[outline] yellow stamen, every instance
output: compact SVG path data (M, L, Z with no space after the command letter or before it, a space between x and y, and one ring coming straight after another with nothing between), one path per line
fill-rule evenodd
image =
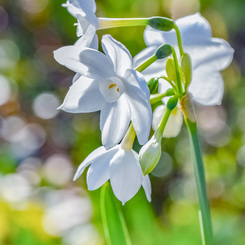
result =
M115 86L117 86L115 83L114 84L110 84L108 88L110 89L114 87Z
M117 92L119 92L119 88L117 88Z

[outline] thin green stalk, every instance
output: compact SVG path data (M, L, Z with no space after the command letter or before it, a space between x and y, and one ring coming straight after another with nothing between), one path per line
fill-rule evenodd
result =
M178 43L180 55L180 57L182 57L184 53L182 42L181 35L178 27L175 23L174 28L174 29L176 33Z
M174 61L176 74L177 83L178 91L179 89L179 94L182 95L183 93L183 91L181 81L179 68L178 61L176 54L176 53L173 47L172 48L172 53Z
M150 104L154 104L158 102L167 95L165 94L167 93L159 93L151 95L150 100Z
M160 78L166 80L172 87L175 91L177 91L176 88L176 87L172 81L167 77L166 76L162 76L158 78Z
M149 22L150 18L98 18L99 25L98 30L103 29L118 27L136 26L145 26L149 24Z
M163 133L163 132L165 128L165 127L170 116L172 110L171 110L167 108L163 117L160 123L156 132L156 138L158 135L157 136L158 132L160 136L161 135L162 137Z
M192 155L194 166L194 172L197 189L199 203L200 211L199 217L200 219L200 225L202 237L203 245L213 245L213 235L211 217L208 199L207 195L206 186L204 167L202 157L197 129L196 122L192 122L188 119L185 120L186 124L188 128L189 135L191 142L191 147Z
M157 58L155 54L152 56L147 60L143 63L141 64L137 67L134 69L140 72L142 72L144 70L154 62L158 59Z

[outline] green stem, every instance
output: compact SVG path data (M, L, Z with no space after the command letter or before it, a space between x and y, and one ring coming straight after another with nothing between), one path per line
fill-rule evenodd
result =
M178 27L175 23L174 28L174 29L176 33L178 43L180 55L180 57L182 57L184 53L182 42L181 35Z
M200 144L197 129L196 122L192 122L188 119L185 120L186 124L188 128L189 135L191 142L191 148L194 165L194 172L197 189L199 203L200 211L200 216L199 214L200 221L200 225L202 237L203 245L213 245L213 235L211 217L208 199L206 189L206 185L204 168L200 146Z
M132 245L131 241L126 224L119 202L115 197L111 189L107 183L102 186L101 191L101 212L102 220L106 242L107 245Z
M167 108L163 117L155 133L154 133L157 140L157 141L161 141L162 139L164 130L168 120L170 116L172 110L171 110Z
M104 231L105 236L107 244L108 245L112 245L110 237L109 228L107 224L108 224L106 213L105 203L105 199L106 185L103 185L101 189L101 203L100 201L101 211L102 220Z
M177 92L176 86L174 84L169 78L165 76L160 76L162 77L158 77L165 80L171 85L175 92Z
M158 59L157 58L155 54L152 56L147 60L143 63L141 64L137 67L134 69L140 72L142 72L144 70L154 62Z
M176 74L177 83L178 91L179 89L179 94L182 95L183 93L183 91L180 77L180 73L179 69L178 60L176 54L176 53L173 47L172 48L172 53L174 61Z
M151 95L150 100L150 104L154 104L158 102L163 98L166 97L166 93L159 93Z
M99 25L98 30L103 29L118 27L135 26L145 26L149 24L149 19L151 18L98 18Z

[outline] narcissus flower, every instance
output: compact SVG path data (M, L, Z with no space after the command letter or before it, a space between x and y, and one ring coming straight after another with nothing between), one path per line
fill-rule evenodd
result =
M184 52L189 54L192 62L192 80L188 90L191 95L192 93L193 100L204 105L215 105L220 104L223 96L223 82L220 71L228 67L232 60L234 51L225 40L218 38L213 38L211 28L207 20L198 13L184 17L179 19L175 22L180 31L182 39ZM144 33L145 43L149 46L134 58L135 66L141 63L152 55L158 47L164 43L168 43L173 46L177 54L179 49L177 42L176 34L174 30L167 32L159 31L147 26ZM158 60L146 69L143 73L146 79L149 79L153 77L158 77L164 74L166 60Z
M96 10L96 5L94 0L67 0L66 4L62 4L62 6L67 8L68 12L77 19L78 23L77 24L77 36L81 36L85 34L88 29L89 28L93 30L93 34L94 36L96 30L99 26L98 20L95 14Z
M73 84L70 88L60 109L73 113L84 113L88 112L101 111L100 118L100 126L102 133L102 142L105 148L108 149L118 144L125 134L131 120L136 133L139 143L143 145L147 142L151 125L152 115L149 99L149 90L143 76L138 72L132 69L133 65L131 55L124 45L114 39L109 34L102 37L102 47L106 55L96 50L79 46L69 46L61 48L54 52L54 58L61 64L78 73L77 74Z
M129 200L137 193L141 186L144 188L148 201L151 201L151 185L150 180L148 175L143 177L142 169L139 164L139 157L137 153L133 150L126 150L121 147L121 145L117 145L109 150L107 150L102 146L97 149L90 154L83 162L79 167L74 177L74 181L82 174L86 167L90 165L87 174L87 184L89 190L93 190L97 189L103 185L106 181L110 180L113 191L115 195L123 204Z

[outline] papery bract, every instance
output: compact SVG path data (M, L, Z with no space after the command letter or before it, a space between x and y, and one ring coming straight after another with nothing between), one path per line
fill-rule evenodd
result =
M151 185L150 180L148 175L143 177L143 173L139 164L139 157L137 153L133 150L124 150L121 145L117 145L109 150L107 150L102 146L97 149L90 154L81 164L78 169L75 175L74 180L75 180L82 174L86 167L90 165L87 174L87 184L89 190L93 190L97 189L103 185L106 181L110 180L113 191L115 195L123 204L129 200L137 193L141 186L144 188L148 201L151 201Z
M148 138L151 124L152 116L151 108L149 100L149 90L143 76L138 72L132 69L132 59L130 54L124 45L114 39L109 34L102 37L102 47L106 55L96 50L79 46L69 46L61 48L54 52L54 58L61 64L78 73L77 74L74 83L70 88L60 109L73 113L79 113L101 111L100 118L100 126L102 133L102 142L106 149L113 147L123 138L131 120L140 144L145 144Z

